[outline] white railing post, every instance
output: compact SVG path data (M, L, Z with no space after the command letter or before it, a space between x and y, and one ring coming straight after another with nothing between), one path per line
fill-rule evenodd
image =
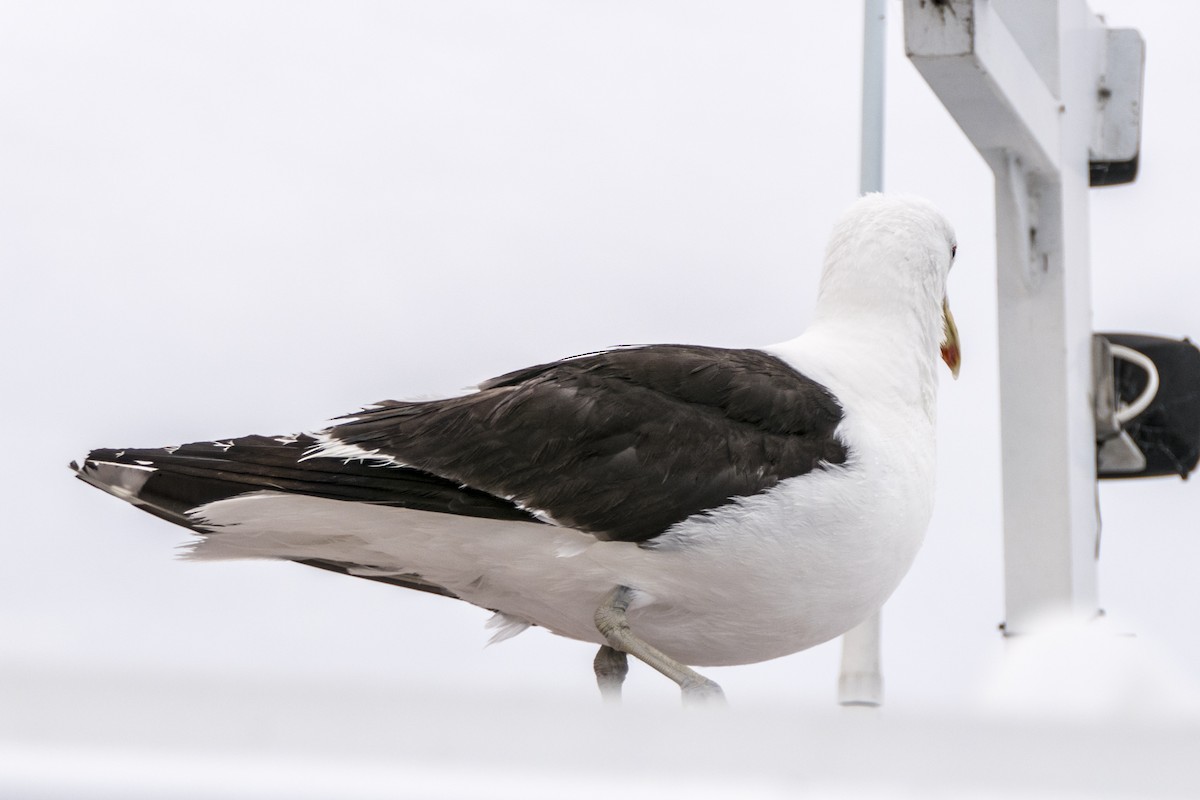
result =
M860 177L860 194L883 191L883 155L885 90L886 0L864 0L864 35ZM881 612L876 612L873 616L843 636L842 658L838 684L838 700L841 705L879 706L884 698L881 666Z

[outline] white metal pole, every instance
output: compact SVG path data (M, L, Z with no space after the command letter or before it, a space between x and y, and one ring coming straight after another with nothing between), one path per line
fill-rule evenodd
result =
M879 192L883 187L884 91L886 31L886 0L864 0L864 31L860 179L860 193ZM881 624L880 611L843 636L842 659L838 684L838 700L841 705L879 706L883 697L881 665Z

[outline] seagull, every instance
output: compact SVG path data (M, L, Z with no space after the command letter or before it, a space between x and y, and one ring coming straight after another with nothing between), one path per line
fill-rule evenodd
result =
M721 688L692 667L749 664L791 654L839 636L876 612L901 581L920 547L933 507L938 355L957 378L960 361L958 334L946 297L946 281L958 248L951 225L931 204L917 198L872 194L857 200L836 224L828 246L812 323L799 338L754 350L671 344L615 348L522 369L485 381L468 394L426 401L383 401L305 434L241 437L152 449L99 449L72 466L78 478L196 534L188 558L277 558L466 601L495 613L489 623L500 640L532 626L600 646L592 666L603 698L619 699L631 654L678 684L685 701L723 700Z

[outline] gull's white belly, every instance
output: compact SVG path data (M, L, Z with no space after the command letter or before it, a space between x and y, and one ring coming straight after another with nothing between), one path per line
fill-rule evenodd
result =
M865 505L850 499L870 496L869 475L852 467L830 468L786 481L769 491L681 522L648 548L625 542L599 542L589 535L546 525L497 521L267 492L207 504L196 513L213 531L197 544L193 557L321 559L365 565L364 575L417 574L472 603L580 640L602 642L592 618L609 590L620 584L637 590L628 618L636 634L678 660L698 666L751 663L795 652L839 635L875 611L893 591L916 554L928 517L928 504L912 504L912 494L890 492Z
M751 663L790 654L836 637L874 613L897 587L918 551L928 519L928 511L884 500L865 507L836 501L855 479L854 471L838 469L789 480L772 490L716 512L708 517L688 519L671 534L682 546L667 546L631 559L628 553L597 547L593 557L621 573L623 583L642 592L642 605L629 613L633 631L682 662L701 666Z

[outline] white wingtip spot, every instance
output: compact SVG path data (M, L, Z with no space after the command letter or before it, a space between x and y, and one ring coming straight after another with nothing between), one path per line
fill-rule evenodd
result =
M127 464L94 460L86 460L83 469L79 473L87 482L119 498L136 505L141 504L138 494L150 476L157 468L140 464Z

